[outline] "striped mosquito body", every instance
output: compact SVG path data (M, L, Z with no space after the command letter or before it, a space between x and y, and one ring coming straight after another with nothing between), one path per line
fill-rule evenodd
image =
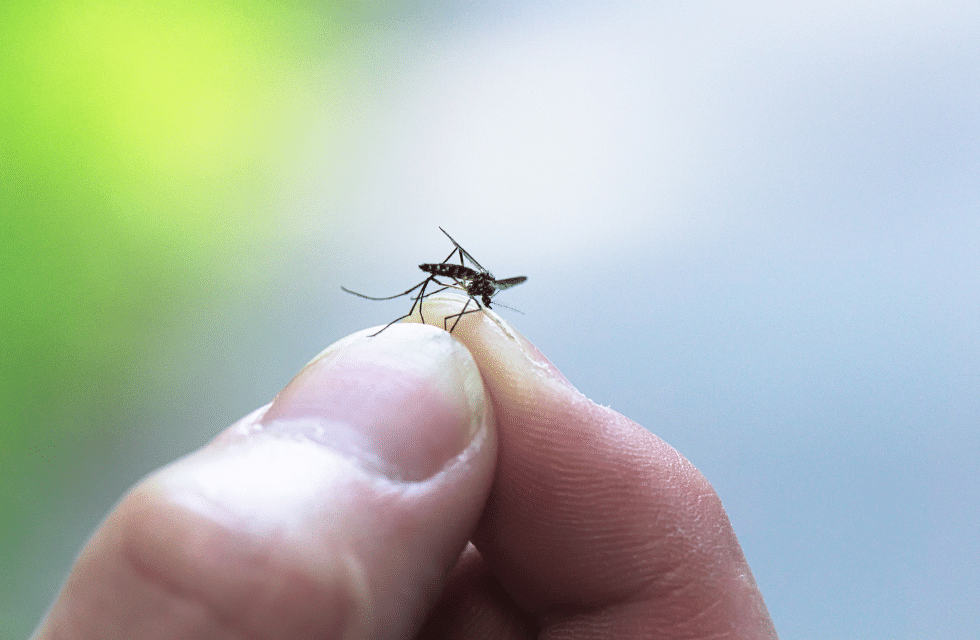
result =
M377 335L398 321L411 316L418 306L423 323L422 302L425 298L450 288L461 290L467 294L468 299L460 313L444 317L444 328L451 333L463 315L491 308L492 299L498 292L520 284L527 280L526 276L519 276L497 280L484 268L443 229L439 227L456 247L442 263L427 263L419 265L420 269L429 274L427 278L407 291L389 297L372 297L341 287L345 292L372 300L387 300L409 295L417 290L410 312L396 319L371 336ZM429 285L433 283L440 288L427 292ZM450 262L457 253L459 257L459 264ZM469 261L475 268L465 266L464 259ZM449 324L450 319L454 319L451 328ZM475 307L470 309L471 302Z

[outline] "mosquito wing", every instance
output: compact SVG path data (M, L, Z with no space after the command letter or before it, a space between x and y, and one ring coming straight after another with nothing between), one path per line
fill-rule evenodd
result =
M486 272L487 270L479 263L464 249L443 229L439 227L442 232L450 239L463 256L464 256L474 265L481 271Z
M527 276L517 276L515 277L507 278L494 281L494 285L497 291L514 287L527 281Z

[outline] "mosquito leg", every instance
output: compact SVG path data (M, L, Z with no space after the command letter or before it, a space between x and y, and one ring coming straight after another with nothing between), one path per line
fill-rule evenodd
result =
M393 320L377 332L368 337L374 337L401 320L412 316L417 305L420 311L420 316L422 313L422 308L421 301L424 296L425 298L425 287L432 278L428 278L424 282L419 284L423 287L422 288L418 295L414 299L412 307L408 313ZM423 317L423 323L424 321L424 315Z
M426 298L436 294L446 289L450 288L454 285L446 285L441 282L434 276L431 276L422 283L422 288L414 300L413 305L406 317L412 315L417 305L419 309L421 321L424 323L424 317L422 301ZM426 288L431 281L442 287L439 289L426 293Z
M409 312L405 317L410 316L414 313L416 306L418 306L422 323L424 323L424 317L422 301L426 296L425 291L428 285L434 278L431 276L423 282L419 295L417 295Z
M463 257L464 257L472 262L474 266L476 266L478 270L483 271L487 271L467 252L443 229L439 227L440 231L442 231L458 249L460 253L461 265L463 264Z
M422 288L418 295L414 298L413 305L408 313L395 319L383 327L377 332L368 337L372 337L376 336L394 324L413 315L416 305L419 309L422 320L424 323L424 315L422 315L422 300L430 296L438 293L446 289L454 288L454 285L446 285L432 277L412 289L417 288L421 286ZM427 293L424 291L429 282L434 282L442 287L438 289Z
M425 324L422 306L422 300L428 295L432 295L448 288L451 285L446 285L441 289L425 294L426 287L430 281L442 285L440 281L436 280L435 276L431 276L409 291L406 294L421 285L421 290L413 303L413 305L407 317L413 314L416 304L419 308L421 321ZM455 248L442 262L443 264L451 260L455 253L460 252L460 259L462 264L462 254L459 248Z
M465 315L481 311L482 309L479 302L471 296L467 301L460 313L449 315L444 318L444 327L449 333L453 332L461 318ZM456 318L451 328L448 328L448 320L451 318ZM471 301L477 306L474 309L468 310L467 310Z
M444 317L444 329L451 333L452 333L458 323L460 318L466 311L469 305L473 298L469 298L464 305L463 309L460 313L451 315ZM451 317L456 319L451 328L448 327L448 321Z
M433 277L429 279L442 287L424 294L424 289L416 299L416 302L419 307L421 320L424 324L424 316L422 310L422 300L450 288L457 288L457 285L446 285ZM410 316L414 311L414 304L409 314Z
M452 259L453 255L459 251L458 247L452 251L446 259L441 262L444 264L448 262ZM462 262L462 254L460 254L461 264Z
M373 297L350 290L342 286L341 289L346 292L360 297L372 300L388 300L397 298L408 294L422 286L427 282L428 279L403 292L389 297Z
M479 306L478 302L476 307L465 312L465 310L457 315L457 319L454 323L453 330L463 315L467 315L469 314L476 313L483 310L483 308Z
M450 237L449 239L453 242L456 247L449 255L446 259L442 261L443 264L448 263L452 258L455 253L459 252L460 264L461 266L465 266L464 261L464 256L462 248ZM444 229L442 233L445 233Z
M389 323L383 327L377 332L367 337L375 337L388 328L399 321L412 315L411 313L410 313L397 318Z

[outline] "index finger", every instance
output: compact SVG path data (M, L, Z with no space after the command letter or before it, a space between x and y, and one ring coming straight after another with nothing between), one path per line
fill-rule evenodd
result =
M762 598L720 500L710 484L686 458L649 431L608 408L598 406L576 390L530 342L490 312L466 314L453 332L472 352L494 402L498 422L499 456L494 486L473 542L511 599L559 637L728 637L775 638L776 634ZM435 325L459 307L458 299L431 298L425 310Z

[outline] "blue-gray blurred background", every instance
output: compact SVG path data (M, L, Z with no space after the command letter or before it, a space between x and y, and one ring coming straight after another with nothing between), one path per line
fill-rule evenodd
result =
M342 294L340 286L384 296L418 282L417 263L441 260L451 248L436 226L441 225L498 277L526 274L529 282L499 297L525 314L501 311L590 397L637 420L671 443L702 470L721 494L782 638L980 638L980 63L980 3L939 0L798 2L346 3L94 0L71 3L11 1L0 8L0 517L0 637L21 638L36 624L89 533L126 488L152 470L200 445L233 420L266 401L316 352L350 332L402 315L406 302L374 303Z

